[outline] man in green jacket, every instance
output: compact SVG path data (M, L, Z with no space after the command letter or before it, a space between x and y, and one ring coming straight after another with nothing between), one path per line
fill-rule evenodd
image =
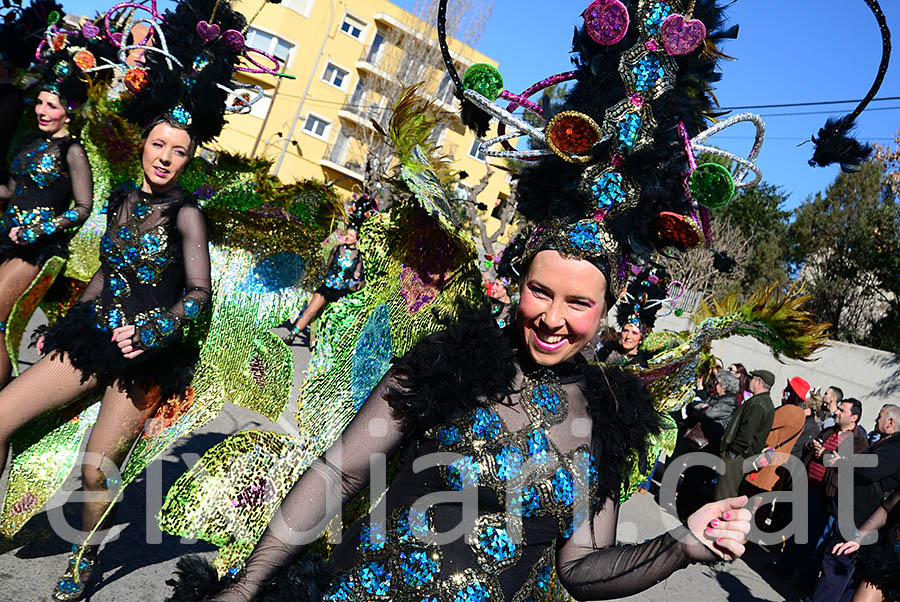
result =
M753 396L741 404L732 416L723 436L720 453L726 465L726 472L718 477L715 495L717 500L737 496L739 487L744 475L742 465L744 460L761 452L773 424L775 408L769 392L775 381L774 374L765 370L752 371L748 387Z

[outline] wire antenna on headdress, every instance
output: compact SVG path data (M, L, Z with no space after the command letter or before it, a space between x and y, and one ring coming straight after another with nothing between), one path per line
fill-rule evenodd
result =
M849 135L855 126L855 122L878 92L887 71L891 52L891 44L890 33L885 16L877 0L864 0L876 19L880 30L882 43L882 54L877 74L868 92L852 112L840 118L829 118L826 123L811 140L815 146L813 157L809 160L809 165L822 167L838 162L844 172L854 172L873 150L870 144L862 144Z

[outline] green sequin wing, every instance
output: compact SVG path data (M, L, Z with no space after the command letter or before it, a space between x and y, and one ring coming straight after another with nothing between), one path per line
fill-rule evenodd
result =
M14 302L7 320L5 335L5 342L14 374L19 375L18 360L18 351L27 325L39 303L65 266L65 260L56 256L52 256L44 263L36 276L19 298Z
M100 407L98 402L90 404L85 410L84 404L74 404L62 411L47 414L29 424L18 432L12 441L10 469L7 487L0 516L0 534L11 538L33 516L34 516L63 484L76 462L84 435L97 419Z

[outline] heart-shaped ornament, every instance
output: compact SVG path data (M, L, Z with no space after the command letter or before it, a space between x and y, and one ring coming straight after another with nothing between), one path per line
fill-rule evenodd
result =
M683 15L677 14L672 14L663 21L660 28L660 38L668 54L674 56L687 54L693 51L702 44L706 36L706 28L703 22L697 19L685 20Z
M631 265L631 270L634 275L638 275L642 270L642 266L638 265Z
M92 39L99 36L101 32L99 27L89 21L87 21L82 24L82 33L86 39Z
M203 42L207 44L217 39L222 31L217 24L211 24L205 21L199 21L196 26L196 32Z
M224 31L223 40L227 47L235 52L239 52L244 49L245 39L241 32L231 29Z

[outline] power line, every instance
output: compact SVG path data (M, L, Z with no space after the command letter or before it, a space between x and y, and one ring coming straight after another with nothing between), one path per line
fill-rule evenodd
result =
M829 115L834 114L834 111L806 111L804 112L792 112L760 114L760 117L770 118L771 117L792 116L815 115ZM883 107L869 108L864 112L872 112L894 110L900 109L900 106L893 106L891 107Z
M752 109L796 107L807 106L816 106L834 104L859 103L863 99L854 99L852 100L814 101L809 102L793 103L769 104L753 105L737 106L721 107L722 110L739 110ZM873 98L871 102L875 102L893 100L900 100L900 96L893 96L889 97Z

